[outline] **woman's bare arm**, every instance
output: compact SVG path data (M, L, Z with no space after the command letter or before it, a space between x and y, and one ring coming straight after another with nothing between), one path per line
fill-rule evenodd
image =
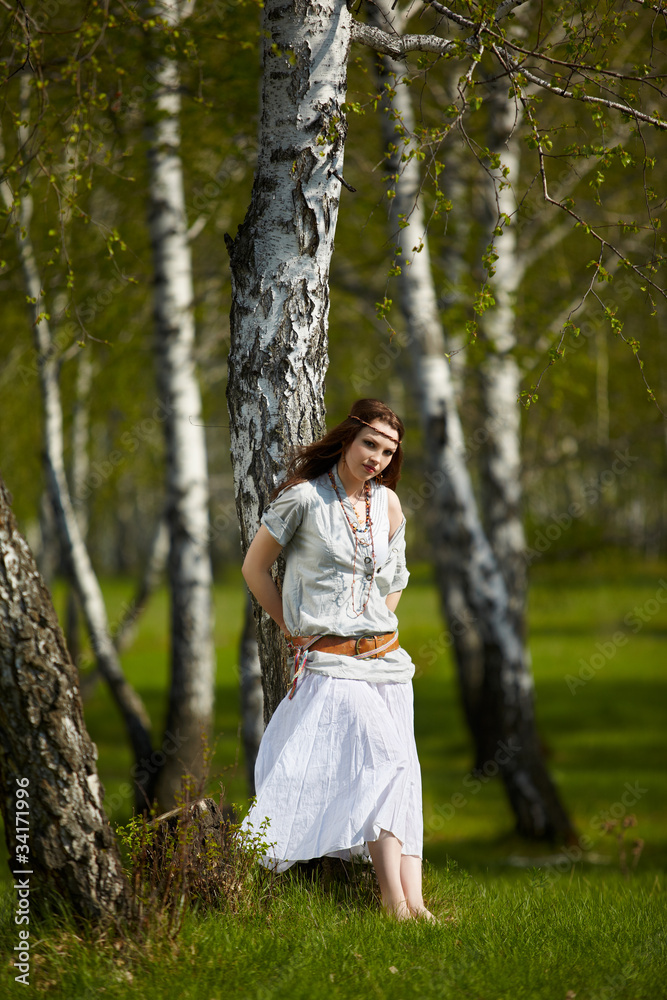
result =
M386 596L385 602L390 611L395 612L397 606L402 595L402 591L396 591Z
M388 504L389 528L389 537L390 540L403 522L403 514L400 502L396 493L392 490L387 490ZM401 597L402 591L397 591L387 596L385 602L390 611L395 612L397 606Z
M399 499L396 493L392 490L387 490L389 526L389 538L391 539L400 526L404 517Z
M249 589L261 606L279 626L286 635L287 629L284 621L281 596L270 573L271 568L282 551L282 547L273 537L264 525L260 525L257 533L248 549L242 568L242 573Z

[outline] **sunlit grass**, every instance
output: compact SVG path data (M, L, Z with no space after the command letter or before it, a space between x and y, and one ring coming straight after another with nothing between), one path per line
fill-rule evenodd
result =
M534 567L530 603L530 636L539 729L552 773L576 825L593 846L584 860L573 866L550 845L530 845L516 837L501 782L491 779L472 794L466 780L472 758L437 598L426 567L417 567L400 604L401 640L416 661L415 716L424 787L428 904L444 919L440 927L393 925L362 900L328 893L315 883L305 888L290 876L280 880L269 905L241 907L237 914L189 914L179 937L132 944L108 937L86 944L86 932L55 916L35 941L32 981L45 995L64 998L145 996L185 1000L236 998L467 998L477 1000L651 1000L664 996L664 869L667 858L667 783L664 742L667 684L664 674L667 603L632 633L625 617L654 599L667 568L611 559L602 563ZM212 791L222 780L229 801L246 802L245 777L238 730L237 650L245 593L234 578L215 588L217 671ZM164 590L154 596L124 662L125 669L147 704L158 740L164 724L168 675L168 600ZM118 795L132 764L116 711L101 681L85 703L86 722L99 750L99 767L115 823L127 821L132 797ZM605 816L623 819L632 813L638 822L626 834L646 841L636 871L622 877L617 842L602 829ZM566 679L623 628L629 636L585 683L571 691ZM131 592L131 582L112 581L105 588L112 622ZM10 888L4 882L1 942L9 954L14 944ZM468 800L450 816L446 806L458 791ZM14 988L8 959L7 983Z
M662 877L638 876L627 882L617 873L568 874L546 884L538 871L525 871L512 878L500 874L491 880L474 878L466 871L452 867L427 871L426 890L430 905L442 916L438 926L414 922L399 925L351 897L286 877L275 890L269 904L234 913L189 914L176 939L151 936L144 940L123 940L108 932L101 940L62 917L44 927L33 948L31 984L48 997L80 1000L99 995L112 998L143 996L158 1000L219 1000L249 998L299 1000L334 997L356 999L362 997L503 1000L657 1000L665 994L664 883ZM8 918L9 896L4 893L0 943L8 952L13 940Z

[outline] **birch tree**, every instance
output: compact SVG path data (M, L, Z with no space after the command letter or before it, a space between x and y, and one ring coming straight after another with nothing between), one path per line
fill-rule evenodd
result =
M70 495L65 468L63 429L63 412L58 378L59 356L54 344L35 252L31 238L32 198L29 189L19 196L10 187L6 178L0 185L2 197L9 212L13 214L17 245L33 332L43 410L44 459L49 490L58 521L61 544L66 557L99 668L123 717L136 760L149 759L152 751L150 719L140 698L126 679L109 633L109 625L102 592L81 532ZM25 155L28 148L28 130L25 124L20 127L19 146ZM4 162L4 151L0 142L0 162ZM143 800L143 790L139 791L139 800Z
M205 437L201 413L201 395L194 364L195 325L193 311L194 298L180 147L180 75L177 60L160 55L150 69L155 82L149 126L149 224L154 266L157 385L166 411L166 513L170 535L168 578L171 597L171 669L167 729L180 735L183 744L179 755L168 755L158 775L156 791L162 810L171 808L180 789L183 770L200 779L204 766L202 739L210 733L214 694L214 659L211 598L212 574L208 542L208 478ZM179 26L193 6L184 0L165 0L151 11L171 28Z
M420 199L421 177L414 137L415 125L409 88L403 84L404 65L384 55L386 107L382 122L386 148L394 151L390 171L394 179L390 226L397 243L396 262L401 307L405 317L417 400L421 408L431 484L436 488L428 511L438 586L452 637L464 709L475 747L476 767L481 770L488 762L497 762L521 834L532 837L572 838L573 830L543 760L534 718L533 684L517 616L511 613L509 587L503 573L507 545L496 549L484 530L467 463L467 452L436 299L425 220ZM493 415L493 438L518 455L519 422L507 419L503 404L518 410L516 394L510 401L502 396ZM492 511L493 539L503 540L515 511ZM389 0L376 0L376 24L396 25ZM503 491L518 489L518 469L515 463L505 471L498 463L493 468L498 477L514 475L517 479L499 483ZM502 747L512 747L512 752L499 752Z
M252 603L248 596L245 609L243 630L239 650L240 703L241 709L241 730L243 743L248 793L251 798L256 794L254 775L255 764L264 728L263 721L263 707L262 676L256 632L256 627Z
M229 375L227 394L236 500L244 552L258 528L260 515L292 449L309 442L323 432L323 388L327 362L328 280L343 174L345 123L342 107L346 92L346 71L350 40L351 15L343 0L326 0L316 8L268 0L263 8L261 54L262 78L257 166L250 207L235 239L227 238L233 286ZM263 667L264 714L267 722L287 689L289 676L277 626L257 608L259 649Z
M479 372L484 419L484 442L480 452L482 499L486 531L507 587L509 615L517 635L523 639L525 631L526 568L525 550L526 546L522 515L521 409L520 398L522 375L515 354L517 343L516 299L525 271L526 255L518 251L515 221L517 212L515 186L520 180L519 141L522 114L518 102L508 98L506 81L492 80L487 83L485 101L487 105L489 164L481 174L480 196L474 201L484 243L495 246L496 257L487 280L495 304L483 313L479 321L484 353Z
M76 387L72 421L72 455L69 479L74 496L80 496L89 473L90 399L93 382L93 366L90 349L82 349L77 359ZM66 616L66 631L68 646L73 662L78 665L80 661L79 620L79 608L76 594L73 588L68 593ZM87 541L89 514L86 503L80 503L75 506L75 514L83 543Z
M563 83L551 35L545 43L540 34L528 50L504 23L523 0L503 0L495 6L471 4L464 16L433 0L425 4L439 21L432 30L419 34L399 33L389 20L382 26L351 19L341 3L326 3L315 20L299 6L266 4L263 25L263 82L259 142L260 154L251 206L235 240L228 239L233 279L232 340L228 394L237 503L244 551L251 540L271 486L293 445L309 441L320 428L322 379L326 362L326 283L338 200L333 178L342 183L344 69L350 38L398 60L414 51L462 61L457 101L428 138L432 149L481 102L474 89L485 52L513 89L529 123L546 200L579 223L583 221L569 202L552 198L548 184L549 140L541 130L526 83L551 95L631 116L637 124L665 128L660 115L646 111L615 82L620 73L587 63L590 24L555 4L554 17L566 17L576 86ZM465 463L465 448L432 294L424 284L410 309L420 327L418 381L424 400L424 423L443 478L437 483L451 516L438 535L444 589L451 586L450 611L458 622L484 617L477 648L469 651L491 679L482 711L484 730L494 734L521 730L522 718L529 719L522 750L507 767L520 829L536 836L567 835L570 827L543 767L531 771L530 759L539 760L532 723L532 688L521 637L512 625L507 587L479 520ZM287 687L283 660L280 664L275 629L260 617L260 647L267 719ZM604 11L594 28L612 44L621 21ZM469 537L465 575L456 566L456 538ZM619 252L599 230L586 229L601 248ZM656 285L639 262L626 261L627 266L650 285ZM461 644L474 634L463 625ZM440 35L443 24L451 37Z
M47 590L37 570L33 556L15 524L6 487L0 477L0 782L2 814L12 876L28 888L48 885L71 902L81 916L95 920L117 919L128 912L130 894L112 831L103 808L103 791L96 769L97 751L85 728L77 676ZM39 894L35 895L35 906L39 907Z

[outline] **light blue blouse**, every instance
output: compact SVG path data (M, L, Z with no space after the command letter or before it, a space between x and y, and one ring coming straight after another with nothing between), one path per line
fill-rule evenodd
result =
M387 488L371 482L371 507L372 541L368 531L358 531L355 565L355 536L327 474L285 489L265 510L261 520L275 540L283 547L286 565L282 597L285 623L291 634L305 636L320 634L338 635L348 638L392 632L397 629L398 619L384 602L388 594L405 589L409 575L405 563L405 519L389 540ZM400 648L381 658L364 660L328 653L308 652L307 669L333 676L387 682L406 682L414 675L414 666L408 654ZM350 521L356 524L356 516L334 466L332 470ZM372 557L373 548L375 553L375 573L371 575Z

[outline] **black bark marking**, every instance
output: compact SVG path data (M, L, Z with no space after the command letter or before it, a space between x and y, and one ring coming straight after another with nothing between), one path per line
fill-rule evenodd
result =
M287 88L287 92L290 98L297 107L305 96L311 83L311 53L309 45L305 41L292 48L294 63L290 68L290 80Z
M428 419L427 434L428 441L435 447L442 450L447 444L447 419L444 410L440 415L429 415Z
M293 199L295 214L295 221L298 239L299 253L315 257L319 246L319 237L316 214L307 201L304 189L311 177L317 161L314 155L308 148L299 153L294 162L293 173L294 180Z
M260 306L263 313L264 319L267 319L271 310L274 298L273 291L269 288L260 296Z

